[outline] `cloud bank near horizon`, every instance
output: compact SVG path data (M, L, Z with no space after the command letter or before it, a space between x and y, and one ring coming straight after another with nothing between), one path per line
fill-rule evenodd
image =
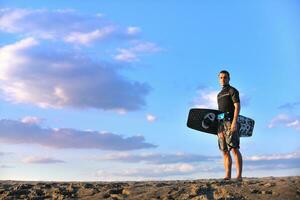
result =
M126 137L112 133L107 132L87 131L65 128L56 129L46 128L41 127L40 125L22 121L6 119L2 119L0 122L0 142L5 144L33 144L56 149L95 149L117 151L125 151L142 149L153 148L157 147L156 145L149 143L145 142L145 138L141 135L137 136Z

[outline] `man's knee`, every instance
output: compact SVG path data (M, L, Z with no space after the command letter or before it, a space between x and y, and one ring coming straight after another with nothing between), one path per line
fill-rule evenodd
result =
M230 152L228 151L223 151L223 156L226 157L230 157Z
M240 155L240 152L238 148L232 148L232 151L234 155Z

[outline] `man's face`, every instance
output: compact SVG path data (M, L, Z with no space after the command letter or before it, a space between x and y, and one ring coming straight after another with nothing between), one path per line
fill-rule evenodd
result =
M219 76L219 82L221 86L223 86L229 84L229 78L227 74L225 73L220 73Z

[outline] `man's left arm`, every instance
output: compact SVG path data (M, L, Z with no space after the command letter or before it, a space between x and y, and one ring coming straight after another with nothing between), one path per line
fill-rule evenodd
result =
M231 131L232 133L236 131L237 129L237 121L240 110L240 104L241 103L238 102L234 103L234 107L235 107L234 111L234 115L233 120L231 126Z

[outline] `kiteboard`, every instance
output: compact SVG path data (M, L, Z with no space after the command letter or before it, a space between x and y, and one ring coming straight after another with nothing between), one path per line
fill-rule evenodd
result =
M187 122L187 126L192 129L212 134L217 134L218 130L218 124L223 120L225 120L226 113L223 112L218 110L210 109L197 108L194 108L190 109ZM239 114L237 122L239 123L239 135L242 137L248 137L252 136L255 122L253 119L240 115Z

